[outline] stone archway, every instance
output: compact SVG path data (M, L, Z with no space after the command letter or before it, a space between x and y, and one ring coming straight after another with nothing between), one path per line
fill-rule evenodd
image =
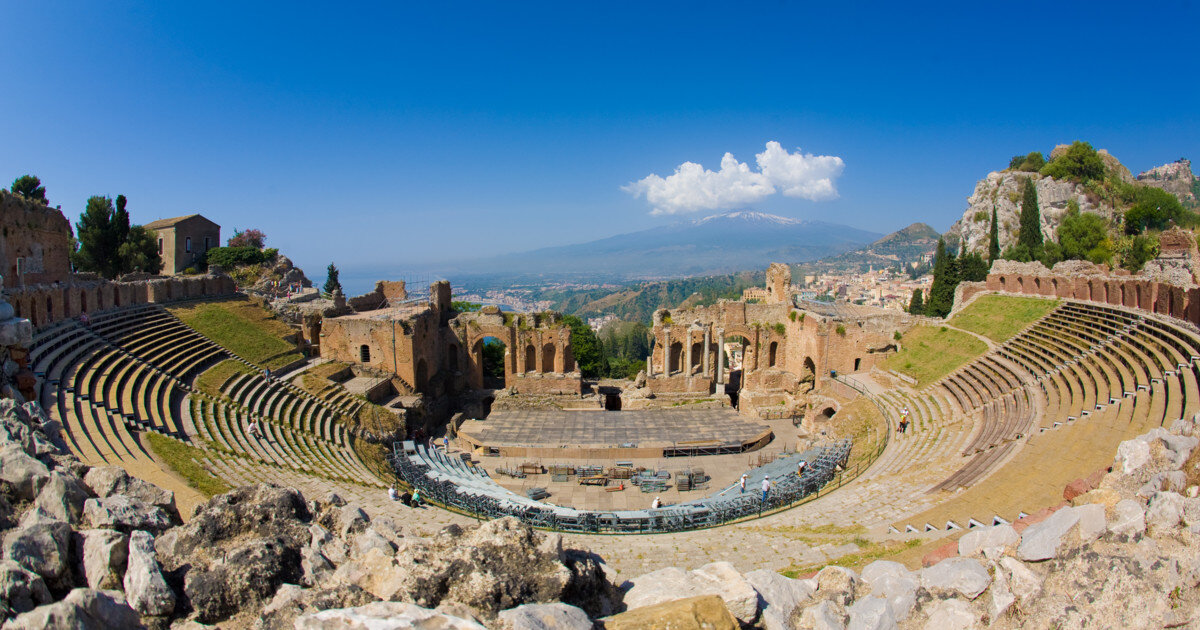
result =
M556 349L553 343L547 343L543 346L542 353L542 364L541 373L551 373L555 371L554 366L556 353Z

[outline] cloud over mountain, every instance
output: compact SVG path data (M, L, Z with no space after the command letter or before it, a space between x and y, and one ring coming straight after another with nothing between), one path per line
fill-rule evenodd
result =
M621 188L636 197L644 196L653 207L652 214L676 214L707 210L720 210L753 204L777 192L786 196L818 201L837 198L835 181L845 167L841 157L803 154L798 147L793 154L783 148L779 142L769 140L764 151L755 155L758 171L738 160L730 153L724 153L719 171L709 170L694 162L685 162L666 178L653 173Z

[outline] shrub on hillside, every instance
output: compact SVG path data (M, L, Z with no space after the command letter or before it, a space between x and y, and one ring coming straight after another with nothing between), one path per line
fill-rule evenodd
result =
M209 249L206 254L206 265L218 265L225 269L230 269L241 266L261 264L270 260L265 251L249 246L243 247L217 247Z
M1064 153L1053 159L1040 170L1042 175L1062 180L1081 182L1103 179L1106 173L1106 168L1097 151L1088 143L1076 140Z
M1152 187L1142 187L1135 192L1135 204L1124 214L1125 233L1131 235L1139 234L1148 229L1162 230L1167 228L1172 223L1186 228L1197 224L1197 215L1185 209L1178 199L1172 194L1161 189Z
M1026 155L1019 155L1015 156L1010 160L1009 169L1011 170L1029 172L1039 172L1045 165L1045 159L1042 153L1038 151L1033 151Z

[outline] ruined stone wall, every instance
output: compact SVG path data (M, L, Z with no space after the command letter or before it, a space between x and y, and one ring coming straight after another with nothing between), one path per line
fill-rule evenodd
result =
M227 296L235 293L235 282L227 276L202 275L128 282L112 282L104 280L73 280L64 283L29 286L23 289L6 290L7 299L18 316L30 319L37 328L67 318L76 318L81 314L146 303L163 303L181 300Z
M465 389L484 387L482 343L486 337L495 337L505 344L505 386L515 388L519 393L542 394L580 394L582 382L570 344L570 331L556 314L518 314L506 316L493 308L477 313L463 313L450 320L448 282L431 285L431 302L422 309L402 315L381 312L377 317L350 316L326 318L321 325L322 355L335 360L364 365L395 374L414 391L436 395L456 393Z
M0 272L3 277L1 288L11 289L19 287L21 283L28 286L66 281L70 277L69 255L72 232L70 224L61 211L4 191L0 191L0 260L4 265ZM18 263L23 271L22 277L18 277Z
M1092 301L1140 309L1181 319L1200 326L1200 286L1183 287L1153 280L1144 277L1109 273L1107 269L1079 261L1060 262L1052 271L1037 263L1015 263L999 260L983 283L962 283L956 291L955 311L980 292L986 291Z

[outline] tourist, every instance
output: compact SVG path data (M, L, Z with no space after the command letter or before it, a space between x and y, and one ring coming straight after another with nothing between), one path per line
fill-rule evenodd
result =
M765 475L761 485L762 493L762 503L766 504L771 486L769 475Z
M662 503L661 502L661 498L656 496L652 503L652 509L656 509L661 508Z
M269 369L270 368L264 368L263 375L265 380L269 383L271 379L271 373Z
M390 486L388 490L388 494L391 501L395 501L398 500L398 495L395 486Z
M746 485L748 478L744 472L741 476L739 483L740 485L740 492L744 494L745 493Z
M247 428L247 432L250 436L255 438L260 437L259 429L256 421L252 419L248 421Z
M85 312L81 312L79 319L80 323L84 326L90 326L90 320L88 314Z
M412 507L413 495L406 491L406 492L400 494L399 499L404 505L408 507Z
M903 417L899 425L899 432L902 434L906 433L906 431L909 421L907 417Z
M802 476L803 473L808 463L804 460L800 460L798 463L797 474L798 477Z
M412 507L416 507L420 506L422 502L422 498L420 494L419 488L415 488L412 497Z

